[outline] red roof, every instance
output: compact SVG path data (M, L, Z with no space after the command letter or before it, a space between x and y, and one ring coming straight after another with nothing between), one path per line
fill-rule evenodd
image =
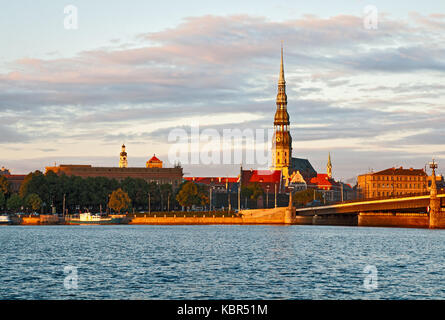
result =
M377 172L373 173L373 175L412 175L425 176L427 175L424 169L412 169L414 168L406 169L402 168L404 167L400 167L398 168L391 168L387 169Z
M151 162L161 162L161 160L159 160L155 155L148 161Z
M280 184L281 180L281 171L279 170L243 170L243 174L242 178L243 180L243 184L246 183L255 183L253 182L262 183L273 183Z
M185 180L189 181L193 181L197 183L208 184L208 185L213 184L224 184L224 186L227 182L230 183L237 183L238 181L238 177L184 177Z
M309 184L311 185L315 185L318 187L329 187L329 188L336 184L336 183L333 179L329 179L327 174L317 174L317 176L311 179Z

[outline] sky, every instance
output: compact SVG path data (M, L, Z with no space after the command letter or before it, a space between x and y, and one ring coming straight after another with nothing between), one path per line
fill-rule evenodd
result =
M328 152L332 158L334 178L351 182L358 174L399 166L421 168L435 156L441 172L445 172L445 108L445 4L442 0L406 1L230 1L53 1L6 1L0 0L0 164L17 174L38 170L53 164L91 164L97 166L118 166L121 143L126 143L129 166L143 166L154 153L167 163L172 145L167 136L175 129L190 130L190 124L199 123L201 130L210 129L221 132L225 129L255 130L272 128L279 68L281 40L284 44L284 60L294 157L307 158L319 173L325 172ZM183 165L186 176L211 175L216 176L237 175L240 163L225 165ZM77 29L66 29L65 24L68 14L63 11L68 4L77 7ZM364 22L369 16L365 9L370 4L378 10L376 28L365 28ZM258 164L244 163L243 168L262 168Z

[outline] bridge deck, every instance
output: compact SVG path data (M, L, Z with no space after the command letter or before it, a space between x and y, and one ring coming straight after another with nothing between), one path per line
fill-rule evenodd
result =
M388 211L410 209L426 209L429 205L430 199L430 195L425 195L421 196L415 196L400 198L373 200L345 203L317 207L301 208L296 209L297 215L310 215L329 214L344 213L342 214L376 211ZM445 198L445 194L438 194L438 198Z

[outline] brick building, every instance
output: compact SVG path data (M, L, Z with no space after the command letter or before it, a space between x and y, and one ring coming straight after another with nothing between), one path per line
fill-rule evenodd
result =
M361 198L373 198L397 196L419 194L428 192L428 176L424 169L415 169L411 168L407 169L401 168L391 168L377 172L359 175L357 181L359 194Z
M10 170L5 168L6 167L2 167L0 170L0 176L2 176L8 180L12 192L18 192L20 188L20 187L24 180L26 176L27 175L21 175L11 174Z
M71 175L83 177L83 178L90 177L104 177L120 181L128 177L142 179L148 182L155 182L161 184L172 184L174 190L183 182L183 168L178 166L173 168L149 168L131 167L127 168L111 167L94 167L90 165L59 165L61 166L50 167L46 167L46 172L51 171L59 175L64 174L71 176Z

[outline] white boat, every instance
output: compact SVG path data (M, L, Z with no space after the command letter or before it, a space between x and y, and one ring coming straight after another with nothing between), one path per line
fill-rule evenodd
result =
M69 218L66 220L67 224L87 225L106 224L119 224L123 223L124 220L122 218L108 217L102 217L98 214L92 214L89 212L84 212L86 213L81 213L79 214L79 218Z
M11 222L11 220L8 215L0 215L0 224L10 224Z

